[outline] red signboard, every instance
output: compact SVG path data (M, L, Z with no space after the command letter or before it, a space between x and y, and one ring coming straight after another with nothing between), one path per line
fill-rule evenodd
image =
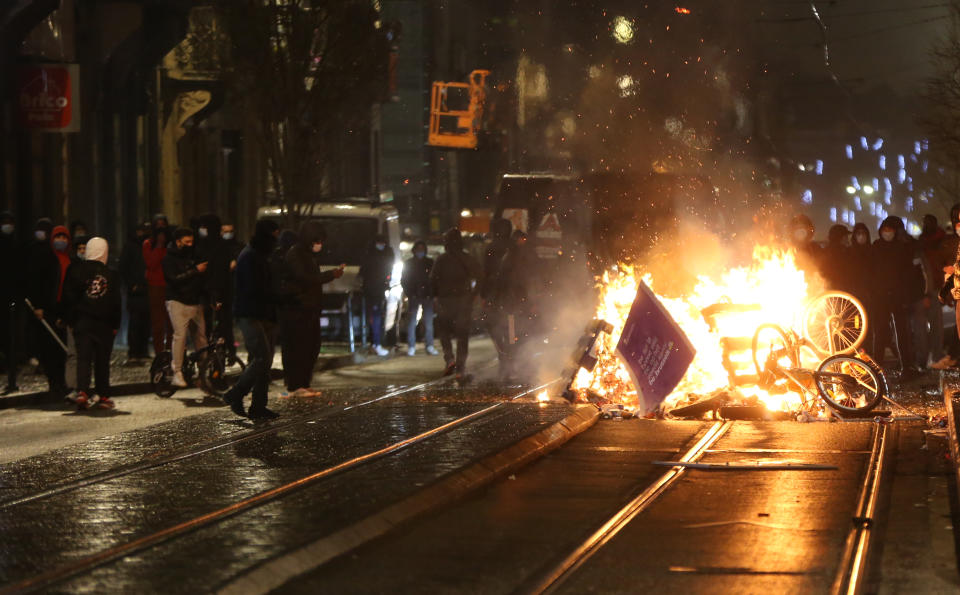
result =
M19 73L18 102L21 125L26 129L55 132L74 132L80 129L79 104L79 67L74 64L45 64L22 66Z

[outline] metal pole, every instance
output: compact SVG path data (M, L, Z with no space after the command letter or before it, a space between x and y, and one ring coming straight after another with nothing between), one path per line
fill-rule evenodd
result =
M347 311L348 331L349 347L350 353L355 353L355 342L354 321L352 301L352 293L348 293L347 298L346 307Z

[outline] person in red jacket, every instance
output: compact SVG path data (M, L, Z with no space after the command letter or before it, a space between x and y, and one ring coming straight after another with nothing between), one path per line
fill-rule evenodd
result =
M172 339L172 326L165 306L166 294L166 284L162 264L167 252L168 236L168 227L166 217L154 216L152 235L144 241L142 248L144 262L146 267L146 274L150 312L152 341L155 355L169 349Z

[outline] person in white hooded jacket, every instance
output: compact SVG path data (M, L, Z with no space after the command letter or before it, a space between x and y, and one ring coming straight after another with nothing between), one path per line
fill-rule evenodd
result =
M67 272L64 287L64 309L67 322L72 326L77 350L77 388L71 399L79 409L84 409L96 402L101 408L110 408L114 406L110 396L110 362L114 340L121 321L121 285L119 274L107 267L109 245L105 239L95 236L88 241L84 260L72 264ZM91 363L94 370L97 400L90 391Z

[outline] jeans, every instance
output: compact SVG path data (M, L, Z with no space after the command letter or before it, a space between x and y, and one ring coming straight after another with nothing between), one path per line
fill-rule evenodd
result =
M172 367L175 372L181 371L185 352L187 335L191 321L195 324L193 335L194 347L198 350L207 346L206 331L202 305L187 305L170 299L166 304L173 330L172 361Z
M434 323L433 298L426 298L408 298L408 314L409 318L407 331L408 335L408 344L410 348L414 348L416 343L417 315L422 307L422 317L425 331L424 340L424 346L432 346L434 342Z
M249 411L253 412L262 411L266 409L270 377L270 372L274 355L274 323L264 320L242 317L235 321L242 334L248 354L248 365L239 377L235 385L224 395L224 399L229 402L240 400L252 391L252 398Z
M371 335L371 345L377 346L381 345L383 330L383 312L384 306L382 298L376 297L366 296L366 315Z

